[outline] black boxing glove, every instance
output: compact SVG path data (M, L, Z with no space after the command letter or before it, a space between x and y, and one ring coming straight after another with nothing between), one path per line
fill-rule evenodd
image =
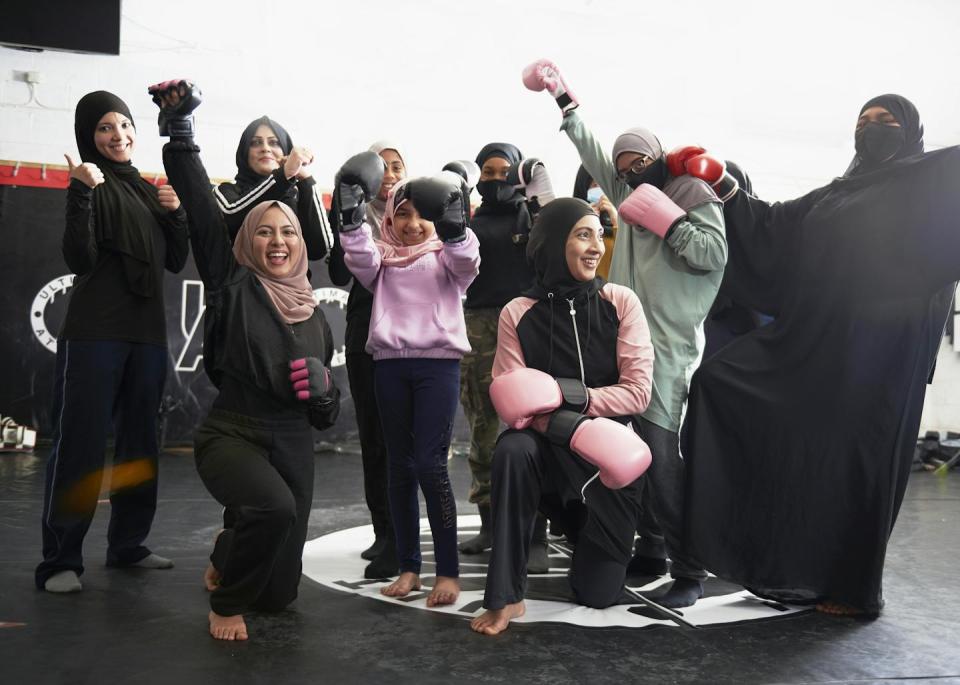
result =
M417 178L407 183L404 189L420 215L433 223L439 238L446 243L456 243L465 239L467 218L464 208L464 193L465 183L456 181L457 176L450 172L444 172L441 176Z
M189 80L181 79L175 79L148 86L148 94L152 95L153 102L161 108L158 116L159 134L173 139L192 140L195 132L195 121L192 113L202 101L202 93L198 86Z
M356 230L364 222L366 203L376 196L380 189L385 168L384 162L378 154L371 151L364 151L349 158L341 167L336 176L333 203L337 207L338 231L345 232Z

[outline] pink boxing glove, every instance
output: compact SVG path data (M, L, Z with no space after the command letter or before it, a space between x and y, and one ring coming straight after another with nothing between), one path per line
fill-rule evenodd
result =
M619 207L620 214L628 223L645 228L665 240L675 225L687 216L685 211L677 205L664 193L657 187L645 183L637 187Z
M546 89L555 99L559 108L564 115L578 107L579 103L575 95L568 88L557 66L548 59L540 59L526 66L522 73L522 79L525 86L530 90L537 92Z
M537 416L553 412L562 406L581 412L585 411L589 403L589 394L587 388L579 379L555 378L546 373L532 368L522 367L507 372L494 379L489 390L490 398L500 418L510 427L521 430L529 427Z
M652 456L648 445L628 427L615 421L602 417L584 421L576 430L570 442L570 449L581 457L599 469L601 482L610 489L620 489L630 484L645 473L652 461Z
M296 398L301 401L306 401L324 398L330 391L332 385L329 370L323 365L322 361L314 357L308 357L291 361L289 365L292 372L289 376Z
M652 460L652 455L646 443L627 426L607 418L588 418L570 411L558 411L552 416L546 436L556 444L566 446L583 459L598 468L600 481L609 489L620 489L635 481L648 469Z

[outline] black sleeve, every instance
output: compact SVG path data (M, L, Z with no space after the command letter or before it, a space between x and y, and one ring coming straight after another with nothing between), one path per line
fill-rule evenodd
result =
M248 191L241 194L234 183L222 183L213 190L213 195L225 222L232 242L239 231L247 212L258 203L271 200L282 200L297 179L286 179L282 165L269 176L259 184Z
M97 260L98 253L93 226L92 198L94 190L76 179L72 179L67 189L66 217L65 230L62 243L62 251L65 262L74 274L82 275L92 270Z
M818 189L798 199L785 202L767 203L743 191L739 192L723 206L728 255L721 292L735 301L757 311L776 316L781 307L784 270L789 268L789 258L800 223L824 189Z
M300 221L310 261L324 258L332 251L334 241L331 227L327 219L326 211L322 203L322 198L313 178L309 177L300 180L298 184L298 198L296 212Z
M172 273L179 273L186 264L189 253L189 240L187 216L183 206L169 213L161 219L160 223L165 235L167 249L165 261L165 268Z
M222 216L210 191L209 177L199 157L199 148L195 144L178 141L166 143L163 149L164 166L170 183L179 197L189 223L189 234L198 271L206 287L210 290L217 290L237 267Z
M333 284L341 287L348 285L353 277L345 263L345 254L340 241L340 237L338 232L334 232L334 244L328 262L328 271L330 279Z
M322 430L333 426L339 414L341 394L339 388L334 384L332 372L330 376L331 388L324 397L312 399L308 404L308 421L315 429ZM334 343L332 333L328 323L324 317L323 322L324 354L323 362L328 369L334 353Z

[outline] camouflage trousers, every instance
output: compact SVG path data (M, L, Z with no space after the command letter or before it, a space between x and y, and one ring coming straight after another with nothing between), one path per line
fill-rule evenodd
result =
M498 323L500 312L498 308L465 309L465 319L468 338L472 351L464 356L461 362L461 387L460 400L471 430L469 461L472 477L469 501L476 504L488 505L490 500L490 475L492 458L497 438L500 432L500 421L489 397L489 388L492 381L492 367L496 350Z

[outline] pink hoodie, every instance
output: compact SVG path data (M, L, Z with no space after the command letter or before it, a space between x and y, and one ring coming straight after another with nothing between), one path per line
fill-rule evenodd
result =
M364 223L359 229L341 233L340 238L345 255L345 263L358 281L374 294L373 306L366 350L376 360L399 358L459 359L470 350L461 302L467 288L478 274L480 260L478 238L468 227L466 239L457 243L443 244L440 250L426 251L406 266L383 265L381 248L373 240L370 226ZM384 222L392 221L394 187L388 199ZM380 230L385 239L391 232Z

